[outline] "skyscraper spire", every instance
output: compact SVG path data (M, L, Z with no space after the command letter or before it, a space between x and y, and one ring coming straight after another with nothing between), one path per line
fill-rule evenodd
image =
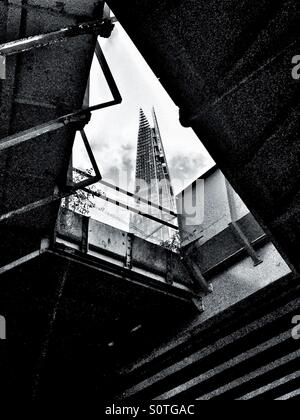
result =
M149 122L142 108L140 108L140 124L148 124L149 126Z
M152 110L153 123L154 127L151 127L149 122L142 108L140 108L139 117L139 126L137 150L136 171L136 184L135 193L141 197L173 211L175 210L175 203L173 189L170 183L170 176L157 118L154 108ZM168 240L172 236L168 228L159 225L140 216L132 216L130 227L132 233L142 237L155 239L159 243ZM157 209L154 216L165 220L166 214ZM148 195L150 190L151 196ZM153 214L153 209L150 210Z

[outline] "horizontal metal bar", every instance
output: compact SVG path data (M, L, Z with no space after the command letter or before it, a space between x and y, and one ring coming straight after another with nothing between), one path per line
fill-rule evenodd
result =
M55 131L65 126L62 121L54 121L54 122L38 126L20 133L5 138L0 141L0 152L19 145L26 142L31 139L36 138L42 135L50 132Z
M83 192L84 191L105 201L112 204L125 209L129 211L144 217L157 223L162 224L170 228L175 230L179 230L179 227L175 225L163 220L156 217L143 212L133 207L126 204L120 202L114 199L110 198L105 195L96 192L87 188L83 188Z
M123 194L135 199L140 202L146 204L150 207L156 208L157 209L165 213L169 214L175 218L177 218L178 214L173 211L162 206L156 204L137 195L127 191L121 188L107 182L108 181L101 180L100 184Z
M102 35L106 37L110 34L114 26L111 20L104 20L102 19L91 22L83 23L73 26L68 27L52 32L38 35L10 42L0 45L0 55L4 56L8 56L26 52L33 49L45 47L66 40L66 39L82 35L89 34Z
M120 101L116 101L116 100L111 101L99 104L100 105L95 105L88 108L83 109L82 113L83 112L86 111L90 112L94 112L103 109L120 104L122 102L122 98Z
M91 112L110 106L117 104L113 101L96 106L80 110L75 112L71 114L68 114L57 119L13 135L0 140L0 152L2 151L18 145L34 138L36 138L44 134L55 131L62 128L67 125L72 124L81 124L86 125L89 121Z
M95 183L94 179L86 180L77 184L72 188L65 192L55 194L28 204L19 208L6 213L0 216L0 222L2 222L9 219L36 209L43 206L59 201L72 195L76 193L80 189L84 189L89 186Z
M40 249L35 251L8 264L0 268L0 275L1 275L28 262L34 259L35 259L47 251L49 247L49 241L47 240L42 240L41 243Z
M40 250L39 250L31 253L15 261L0 268L0 275L4 274L9 271L22 265L25 263L30 261L40 256Z
M111 102L77 111L71 114L68 114L46 123L32 128L5 138L0 140L0 152L2 151L18 145L34 138L36 138L44 134L55 131L67 125L72 124L88 124L90 117L90 112L99 109L109 106L108 104L113 104L114 106L115 102Z
M61 199L66 197L72 194L73 193L66 193L64 194L52 195L45 198L26 205L19 208L6 213L0 216L0 222L2 222L11 218L36 209L45 205L50 204Z
M72 191L82 190L83 189L100 181L98 175L97 177L93 177L86 180L81 181L77 183L73 184Z
M28 141L32 139L37 138L42 135L58 130L70 124L83 124L87 123L89 119L87 115L86 116L87 111L80 113L70 114L65 116L41 125L32 128L5 138L0 141L0 152L19 145Z
M112 184L102 179L99 183L102 185L114 190L122 194L127 196L138 200L138 201L148 205L150 207L156 208L157 209L168 214L169 214L175 218L177 218L178 214L166 208L156 204L148 200L144 199L139 196L119 187ZM86 173L86 172L76 168L73 168L73 171L81 175L90 177L92 176Z

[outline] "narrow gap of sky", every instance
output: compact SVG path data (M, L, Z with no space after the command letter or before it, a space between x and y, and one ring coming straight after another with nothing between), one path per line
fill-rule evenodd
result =
M193 131L182 127L179 122L178 109L175 105L120 24L117 23L112 35L109 39L100 39L101 46L122 96L123 100L122 104L93 113L92 119L86 130L91 145L104 179L116 183L120 186L132 191L134 187L136 153L139 119L139 108L142 106L151 123L151 107L155 106L175 192L178 193L201 175L214 164L212 159ZM111 100L111 94L96 58L95 57L92 67L90 79L90 104L93 105ZM82 169L86 169L91 167L79 138L77 138L74 154L74 165Z

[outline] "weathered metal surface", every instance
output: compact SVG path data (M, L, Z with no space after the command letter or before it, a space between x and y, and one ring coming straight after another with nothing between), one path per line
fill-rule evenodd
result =
M89 241L91 246L95 247L104 252L110 253L118 258L122 261L125 262L127 242L127 233L123 231L114 228L108 225L106 225L92 219L90 222Z

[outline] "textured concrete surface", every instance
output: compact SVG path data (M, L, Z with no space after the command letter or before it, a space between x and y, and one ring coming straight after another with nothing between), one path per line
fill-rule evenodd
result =
M300 245L299 220L299 157L299 81L292 79L292 58L299 53L299 3L292 0L270 1L246 0L242 1L162 0L132 0L125 2L118 0L108 0L109 4L173 99L180 109L181 119L184 124L192 127L236 190L256 217L270 230L277 245L295 266L299 266L298 250Z
M0 81L0 139L47 122L77 110L81 109L85 92L96 41L96 37L92 35L86 35L61 42L51 46L37 49L7 58L6 79ZM17 209L32 202L53 195L55 186L64 186L75 134L75 126L67 126L54 132L43 135L22 145L2 152L0 162L0 214ZM65 1L59 2L42 0L25 2L15 0L11 2L1 2L0 9L0 43L53 31L81 22L101 17L102 1L86 1L84 8L79 1ZM59 205L54 205L11 220L9 224L28 228L53 231Z
M74 398L96 402L110 399L112 391L117 388L116 373L122 367L140 357L148 350L159 344L167 332L172 331L175 325L182 322L182 318L191 317L192 306L182 305L175 300L167 296L125 280L119 272L115 272L101 265L92 267L87 260L75 259L69 262L67 257L75 257L72 253L65 256L47 254L1 276L0 293L0 312L7 320L7 339L0 342L0 366L5 390L2 390L2 398L8 397L23 398L29 401L35 399L56 402L74 402Z
M123 402L128 400L143 401L152 399L181 401L221 399L226 401L241 398L273 400L299 389L299 343L291 337L291 320L299 311L299 280L289 276L280 279L277 283L267 287L210 319L202 322L194 328L190 328L181 335L170 340L168 344L157 349L141 360L121 371L119 380L123 391L118 395Z

